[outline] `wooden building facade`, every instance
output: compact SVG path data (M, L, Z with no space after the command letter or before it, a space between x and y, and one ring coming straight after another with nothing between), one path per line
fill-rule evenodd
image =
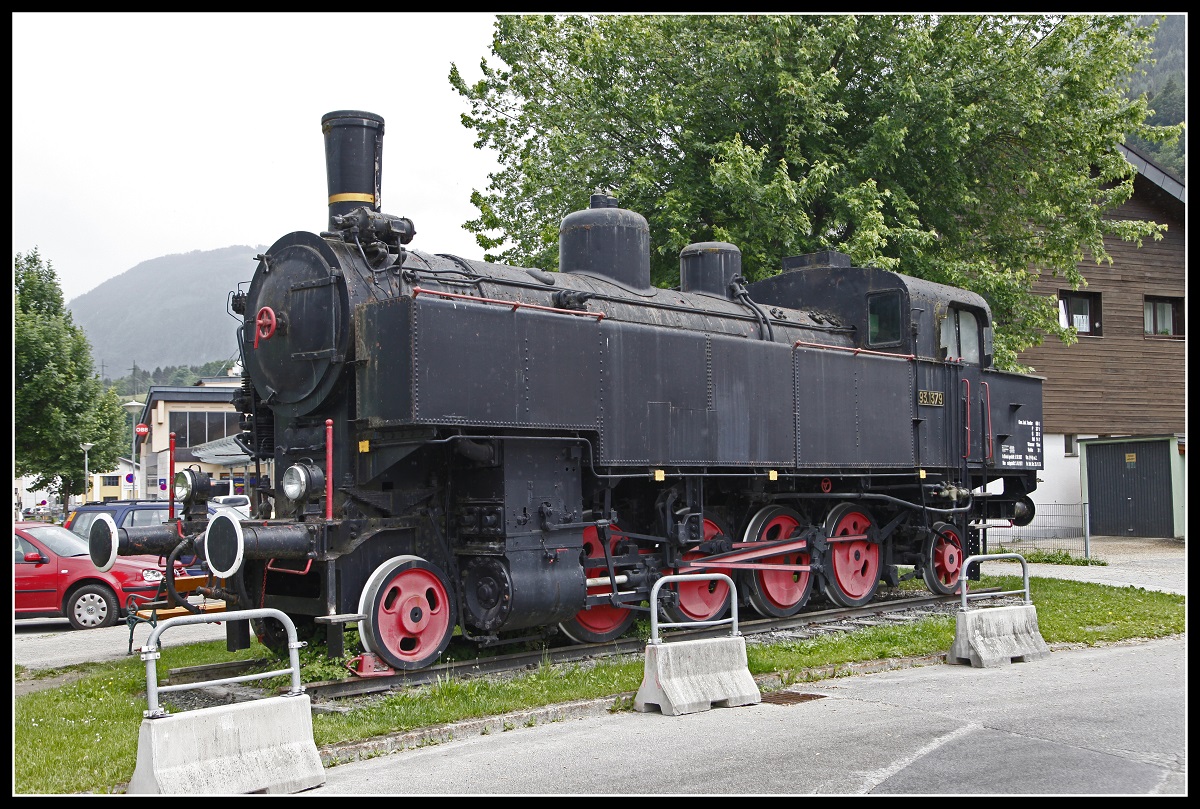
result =
M1169 226L1161 241L1145 240L1141 248L1119 240L1105 241L1113 264L1089 262L1079 266L1088 286L1074 292L1059 278L1042 278L1035 289L1060 298L1060 315L1080 328L1078 343L1068 346L1053 338L1022 353L1019 359L1047 379L1044 388L1045 433L1108 435L1153 435L1185 431L1185 310L1186 274L1184 186L1132 152L1126 155L1139 169L1133 197L1111 216L1115 218L1152 220Z
M1181 456L1186 449L1186 186L1133 149L1121 147L1126 158L1138 169L1133 197L1109 216L1114 218L1151 220L1168 226L1161 240L1144 240L1141 247L1116 239L1105 240L1112 264L1087 261L1079 266L1088 286L1073 291L1061 278L1042 277L1034 289L1059 298L1060 320L1078 328L1078 342L1068 347L1053 337L1021 354L1019 359L1044 379L1044 426L1046 467L1034 498L1036 503L1087 503L1088 493L1081 490L1079 439L1176 435Z

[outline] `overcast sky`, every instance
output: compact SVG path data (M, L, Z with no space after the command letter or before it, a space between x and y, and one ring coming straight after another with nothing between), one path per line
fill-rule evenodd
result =
M493 15L469 13L272 14L256 13L21 13L12 13L13 85L13 255L37 249L54 267L67 302L142 262L165 255L237 245L268 245L290 231L321 231L327 226L326 183L321 116L345 108L372 112L384 117L382 210L414 220L417 232L411 247L480 259L482 251L461 225L478 213L468 201L472 189L483 190L496 165L490 153L473 148L473 133L459 122L469 105L448 84L451 62L471 81L480 77L480 58L489 57Z

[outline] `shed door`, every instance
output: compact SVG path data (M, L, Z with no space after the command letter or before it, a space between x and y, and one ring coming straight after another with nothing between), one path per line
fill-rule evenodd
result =
M1088 494L1090 513L1090 532L1095 535L1157 537L1173 537L1173 528L1169 455L1170 441L1135 442L1090 445L1087 451Z

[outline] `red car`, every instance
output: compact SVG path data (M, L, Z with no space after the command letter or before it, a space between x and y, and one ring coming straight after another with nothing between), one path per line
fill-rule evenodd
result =
M102 573L92 562L87 541L59 525L35 522L14 522L14 588L15 618L66 617L74 629L85 629L111 626L126 615L127 598L137 594L147 601L154 596L164 575L164 561L158 556L118 556L111 570Z

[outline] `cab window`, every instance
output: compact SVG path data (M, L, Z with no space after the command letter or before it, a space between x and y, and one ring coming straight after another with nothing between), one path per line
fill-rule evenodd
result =
M868 307L869 323L868 336L869 344L873 346L892 345L898 344L901 339L901 295L897 289L868 296Z
M940 344L947 359L954 358L966 363L978 365L982 362L980 323L974 313L964 309L950 308L941 325Z

